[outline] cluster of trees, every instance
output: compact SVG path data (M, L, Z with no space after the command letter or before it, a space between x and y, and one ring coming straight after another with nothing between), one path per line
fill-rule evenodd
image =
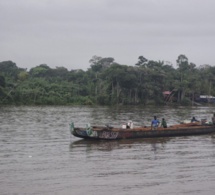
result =
M0 104L36 105L57 105L80 104L84 105L98 104L102 105L129 104L144 104L153 103L160 104L164 103L162 91L176 91L174 99L178 104L189 104L194 97L203 94L211 95L215 96L215 67L208 65L203 65L198 67L193 63L189 63L188 58L184 55L179 55L177 61L177 67L175 68L170 64L160 61L147 60L144 56L139 56L138 61L134 66L122 65L115 62L114 58L110 57L106 58L95 56L90 60L90 67L87 71L79 70L73 70L69 71L64 67L51 68L45 64L34 67L29 70L17 67L15 63L11 61L0 62Z

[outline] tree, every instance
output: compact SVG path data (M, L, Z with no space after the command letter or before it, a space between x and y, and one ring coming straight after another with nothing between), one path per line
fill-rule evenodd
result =
M12 77L10 78L15 79L19 71L19 69L14 62L10 61L2 61L4 62L0 62L0 74L1 72L4 76L8 77Z
M0 74L0 87L5 87L6 85L4 76L1 76Z
M50 69L50 75L49 76L53 78L59 78L64 79L62 78L67 79L68 79L69 74L69 70L68 72L67 68L63 67L57 67L54 69Z
M21 71L18 75L18 79L21 81L23 81L27 79L29 75L28 72L24 71Z
M95 72L99 72L109 67L114 63L114 58L110 57L103 58L98 56L93 56L92 59L89 60L89 61L91 65L91 69Z
M141 66L145 66L146 62L148 61L145 57L141 56L138 57L139 61L134 65Z
M63 67L57 67L53 69L44 64L31 68L29 72L25 69L17 67L15 63L10 61L0 62L0 104L39 104L43 105L48 104L86 104L90 105L95 103L104 105L117 104L133 104L162 103L161 100L163 100L162 92L167 90L171 91L175 91L178 96L178 102L182 103L189 102L194 99L196 95L204 94L215 96L215 68L209 65L205 65L198 68L194 63L189 63L188 58L184 55L179 55L177 61L178 68L174 68L173 66L162 61L158 61L148 60L142 56L139 57L139 63L135 66L120 65L114 62L114 58L109 57L105 58L95 56L90 60L91 66L87 71L79 70L73 70L69 71Z
M51 68L47 65L46 64L42 64L40 65L30 69L29 74L34 77L43 77L50 76L50 72Z
M185 92L187 87L188 81L187 83L188 75L189 65L188 58L184 55L180 54L182 55L179 55L177 60L176 60L178 67L179 74L180 80L180 82L178 94L178 100L179 102L183 100L185 96Z

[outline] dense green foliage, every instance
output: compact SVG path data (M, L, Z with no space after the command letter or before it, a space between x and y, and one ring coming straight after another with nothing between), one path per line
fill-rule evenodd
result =
M174 98L171 100L181 104L190 104L195 96L202 94L212 95L215 96L215 67L208 65L201 66L197 68L195 64L189 63L188 58L184 55L179 55L176 69L172 66L159 61L148 60L144 57L140 56L135 66L120 65L114 62L114 58L103 58L94 55L90 61L91 66L87 71L79 70L73 70L69 71L63 67L56 67L54 70L44 63L29 70L17 67L15 63L11 61L0 62L0 104L33 105L58 105L79 104L86 105L97 104L101 105L132 104L148 104L150 103L161 104L165 103L162 91L173 91Z

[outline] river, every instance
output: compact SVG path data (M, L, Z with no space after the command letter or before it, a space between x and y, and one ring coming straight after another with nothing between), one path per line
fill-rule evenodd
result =
M54 195L93 195L97 194L106 195L114 194L121 195L138 195L142 194L151 195L170 195L174 194L199 195L213 195L215 190L215 135L212 134L208 135L181 137L145 139L113 141L87 141L71 136L69 132L69 124L72 120L76 126L84 126L88 123L96 125L101 125L108 124L116 126L120 126L129 120L133 121L135 126L149 125L154 115L160 119L165 117L169 125L174 124L194 116L198 119L210 119L215 110L214 107L145 107L138 106L108 107L70 106L44 106L40 107L22 106L19 107L8 106L4 107L0 107L0 195Z

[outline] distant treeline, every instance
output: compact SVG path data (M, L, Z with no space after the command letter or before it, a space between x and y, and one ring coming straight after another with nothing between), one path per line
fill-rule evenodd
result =
M34 67L29 70L17 67L15 63L11 61L6 61L0 62L0 105L71 105L75 104L82 105L110 105L149 104L162 104L166 103L162 92L167 91L174 92L173 96L167 101L185 105L191 104L195 97L201 94L215 96L215 66L203 65L198 67L193 63L189 63L188 58L184 55L179 55L177 61L177 67L175 68L170 64L160 61L147 60L145 57L141 56L137 59L137 63L133 66L123 65L116 63L113 57L105 58L94 56L90 60L90 67L87 71L79 70L73 70L69 71L64 67L51 68L45 64Z

